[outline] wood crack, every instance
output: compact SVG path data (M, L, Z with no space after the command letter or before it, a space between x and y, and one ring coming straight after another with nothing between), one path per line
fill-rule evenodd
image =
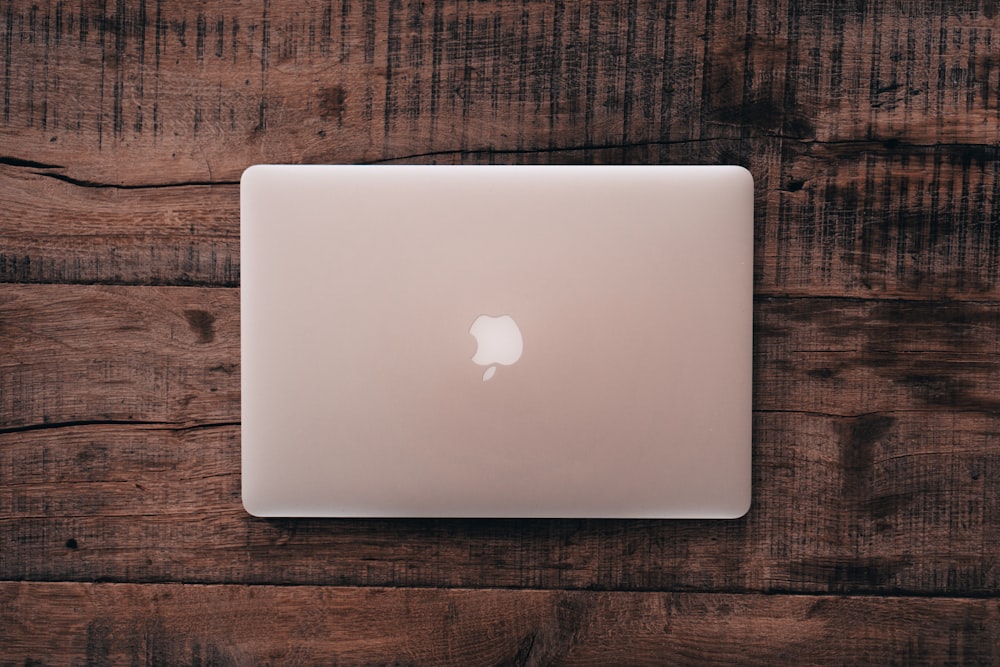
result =
M154 189L189 187L238 186L240 181L215 180L189 181L164 183L115 184L79 179L67 175L35 170L34 174L63 182L80 187L89 188L131 190Z
M495 148L491 147L448 149L405 154L358 162L362 164L385 164L440 157L460 157L547 154L600 151L628 150L683 145L694 145L734 141L732 137L700 137L687 139L607 143L586 143L563 146L528 148ZM955 143L936 142L930 143L912 143L893 138L826 140L812 139L777 133L766 134L741 140L768 139L797 142L806 147L816 146L855 150L860 153L883 152L918 152L945 149L974 154L985 161L1000 161L1000 147L990 144L961 142ZM131 183L115 184L75 177L50 171L66 169L64 165L51 164L10 156L0 156L0 165L40 170L33 174L85 188L135 190L192 187L231 186L239 185L240 180L214 180L211 176L207 179L164 183Z
M971 409L924 410L912 409L887 410L850 414L842 414L819 411L783 409L752 409L753 414L793 414L820 418L837 419L861 419L873 417L893 415L964 414L979 415L996 415L995 411Z
M37 169L65 169L65 166L44 163L8 156L0 156L0 165Z
M847 304L920 304L926 306L944 306L957 304L968 305L976 305L986 307L996 307L1000 302L995 299L980 299L955 297L943 298L937 296L930 296L926 298L866 296L815 294L783 294L771 291L753 294L753 301L757 303L806 299L817 301L826 301Z
M32 424L0 428L0 435L33 431L98 426L121 426L150 427L145 430L191 431L204 429L240 426L242 422L236 421L201 423L188 425L162 421L122 420L76 420L59 422Z
M479 586L473 585L451 586L426 586L410 584L400 585L390 583L329 585L323 582L311 583L287 582L280 583L180 578L175 579L151 577L141 580L105 576L88 579L55 578L34 578L0 579L0 585L23 583L79 584L108 586L149 585L181 586L190 588L207 587L230 587L242 589L296 589L315 588L362 591L373 590L400 591L519 592L562 592L586 594L653 594L698 596L737 595L760 595L802 598L825 598L840 599L855 598L900 599L1000 600L1000 594L993 592L964 592L960 594L902 589L884 590L864 590L835 592L820 590L800 590L778 587L727 587L690 589L682 587L651 588L647 587L615 588L592 587L510 586ZM537 641L537 632L523 638L523 647L533 646ZM162 516L157 514L138 515L134 516Z

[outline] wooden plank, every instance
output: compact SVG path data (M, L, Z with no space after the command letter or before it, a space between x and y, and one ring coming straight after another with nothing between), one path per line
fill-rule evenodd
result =
M0 166L0 191L4 208L0 225L0 282L210 285L238 286L239 280L239 185L207 185L130 189L85 187L38 176L31 168Z
M873 298L942 299L997 299L1000 294L1000 228L996 223L1000 204L999 149L993 146L982 150L952 146L879 148L876 144L813 145L803 152L784 149L781 160L763 164L757 171L757 232L755 242L755 289L758 294Z
M42 426L59 422L168 422L172 424L239 422L239 294L237 290L167 288L159 289L40 285L36 286L3 286L0 298L0 427Z
M553 149L614 147L617 162L654 162L671 142L702 142L708 155L717 152L712 140L772 136L791 142L892 142L896 145L995 146L1000 111L995 98L998 64L992 48L997 24L989 1L929 5L921 0L834 6L824 2L760 5L742 0L723 3L662 3L644 0L628 5L577 0L564 3L506 1L491 3L282 3L192 2L122 3L7 0L0 15L3 62L2 155L54 166L65 177L108 185L232 181L252 162L348 162L479 151L534 152Z
M179 425L239 422L239 291L234 289L33 285L5 285L0 294L0 429L84 421L161 422ZM875 412L914 411L998 411L1000 390L1000 305L989 302L930 302L760 298L755 305L755 409L771 411L808 411L847 417Z
M853 146L834 148L812 146L780 153L774 139L728 142L738 162L749 167L757 179L756 289L759 294L845 296L924 299L929 298L997 299L1000 294L1000 240L994 207L1000 200L999 152L971 155L947 146L880 154L877 148ZM238 184L129 189L85 187L55 180L26 167L0 166L0 188L9 217L0 228L0 282L239 285L239 209ZM676 162L706 162L688 143L668 147ZM519 157L521 162L549 156L539 153ZM465 161L486 161L483 155Z
M832 597L490 590L409 590L312 587L72 584L18 583L0 583L0 638L9 664L241 664L503 664L526 665L553 664L741 664L745 665L938 664L991 665L1000 657L1000 612L996 600Z
M920 301L892 301L841 299L793 299L761 298L755 302L754 405L759 410L813 411L846 416L916 410L934 412L976 411L994 415L1000 408L1000 372L1000 304L992 302Z
M239 499L239 427L177 429L161 426L88 425L2 434L0 442L0 578L79 581L326 584L373 586L523 587L567 589L949 594L954 595L998 595L1000 580L994 557L1000 550L1000 501L993 484L1000 466L1000 419L994 416L911 413L843 419L788 413L768 413L755 416L754 501L747 517L734 521L430 520L263 520L245 514Z
M1000 499L991 486L1000 466L997 380L1000 305L971 302L869 302L846 299L763 299L757 303L754 504L747 519L715 522L479 521L270 521L251 519L239 506L238 291L209 288L131 288L7 285L0 294L0 550L0 578L378 585L837 592L843 591L996 594L1000 580L991 555L1000 552Z

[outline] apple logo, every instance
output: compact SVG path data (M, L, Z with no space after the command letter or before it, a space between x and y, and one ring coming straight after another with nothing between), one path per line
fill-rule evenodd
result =
M489 366L483 374L483 382L488 381L493 377L496 371L496 364L505 365L512 365L520 359L523 349L523 341L521 331L513 318L508 315L496 316L480 315L473 323L469 332L477 341L477 351L471 360L478 365Z

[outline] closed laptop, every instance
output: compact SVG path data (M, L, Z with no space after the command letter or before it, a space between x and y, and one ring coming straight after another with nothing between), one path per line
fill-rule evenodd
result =
M258 165L245 170L241 183L242 488L244 506L254 515L296 517L491 517L732 518L745 514L750 504L753 180L742 167L618 166L312 166Z

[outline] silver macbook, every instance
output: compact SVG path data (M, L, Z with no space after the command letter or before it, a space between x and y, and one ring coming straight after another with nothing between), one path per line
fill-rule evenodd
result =
M484 517L735 518L747 512L751 496L751 398L753 185L750 173L740 167L594 166L259 166L244 171L241 184L242 497L251 515L291 517Z

